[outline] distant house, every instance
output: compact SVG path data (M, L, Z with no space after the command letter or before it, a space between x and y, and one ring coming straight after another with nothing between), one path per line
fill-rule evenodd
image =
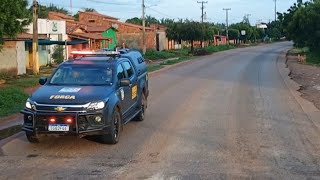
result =
M31 34L25 33L21 33L15 38L5 38L5 41L1 51L0 52L0 73L2 73L14 75L21 75L26 73L26 69L31 67L30 66L30 62L32 59L32 48L28 47L26 41L32 41L33 35ZM39 39L44 39L47 37L43 36L39 36ZM42 48L40 45L39 50L40 54L42 52Z
M142 49L142 31L143 27L139 25L132 24L119 21L119 19L114 17L108 16L95 12L79 12L79 21L81 24L85 24L88 26L94 26L107 27L108 29L112 28L114 32L111 34L116 33L116 38L112 37L110 37L112 42L110 46L114 47L114 44L119 45L119 46L123 44L124 44L130 48L135 48ZM146 44L147 48L154 49L156 44L155 40L156 36L156 32L154 28L146 27ZM104 33L105 36L109 33Z
M105 15L95 12L79 12L79 21L77 21L72 17L55 13L49 13L49 19L55 20L64 19L66 22L66 32L69 38L70 39L81 39L89 41L87 44L77 45L73 46L68 49L81 49L79 50L87 49L94 50L98 48L114 48L117 46L121 46L123 45L130 48L142 49L142 31L143 27L141 26L129 23L121 22L118 18ZM148 49L156 49L156 42L157 32L155 28L146 27L146 45ZM159 36L163 37L163 33ZM157 48L158 50L163 48Z
M74 22L75 20L75 18L71 16L61 13L55 12L49 12L48 15L48 19L53 20L63 20L69 22Z

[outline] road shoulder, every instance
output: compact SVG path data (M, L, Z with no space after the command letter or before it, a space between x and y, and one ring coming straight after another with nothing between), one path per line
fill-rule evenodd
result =
M301 85L296 82L290 77L291 71L288 67L287 63L286 52L284 52L278 57L277 64L278 69L286 85L290 91L290 92L299 104L310 120L320 129L320 110L316 108L316 106L311 102L307 100L302 97L302 93L298 91L301 89Z

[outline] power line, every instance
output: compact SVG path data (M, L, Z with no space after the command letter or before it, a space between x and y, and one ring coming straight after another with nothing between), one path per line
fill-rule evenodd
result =
M177 17L171 16L161 12L149 7L148 9L149 9L161 15L165 16L169 18L180 19Z
M201 17L201 22L205 21L204 20L204 8L205 8L204 4L208 3L208 1L197 1L197 3L201 3L202 4L201 7L202 12Z

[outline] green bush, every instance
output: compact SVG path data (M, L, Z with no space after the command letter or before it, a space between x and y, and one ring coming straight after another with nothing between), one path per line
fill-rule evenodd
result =
M315 51L311 51L307 53L306 52L307 58L307 63L310 64L316 65L320 65L320 51L318 50L319 51L313 50Z
M161 51L151 50L147 50L145 56L143 56L147 59L151 60L166 59L175 57L175 54L171 53L167 51Z
M25 104L26 101L29 95L28 94L24 92L22 88L12 87L2 87L0 91L0 117L4 117L18 112L24 108Z

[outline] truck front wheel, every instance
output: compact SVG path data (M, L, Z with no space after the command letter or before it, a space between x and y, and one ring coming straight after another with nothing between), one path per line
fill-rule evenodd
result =
M101 139L102 143L107 144L116 144L118 143L121 129L121 118L120 113L118 109L115 109L113 113L110 128L108 134L101 135Z
M26 132L26 134L27 140L31 143L39 143L39 137L38 137L32 133L28 132Z

